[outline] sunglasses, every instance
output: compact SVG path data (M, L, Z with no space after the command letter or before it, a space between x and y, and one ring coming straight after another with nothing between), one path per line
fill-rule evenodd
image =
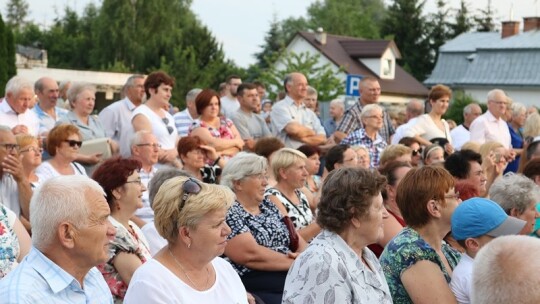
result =
M65 140L63 141L68 143L70 147L75 147L76 145L79 149L81 147L83 142L82 141L72 140Z
M196 179L190 177L190 178L185 181L182 186L183 195L180 204L180 211L184 207L185 203L188 198L190 194L196 194L200 193L201 189L202 189L200 184L199 183Z
M172 127L168 125L169 123L169 119L167 117L163 117L165 118L162 118L162 120L166 126L167 128L167 132L168 130L169 134L172 134L174 130L173 127Z
M416 150L412 150L412 156L414 156L421 155L423 151L423 150L424 149L420 148Z

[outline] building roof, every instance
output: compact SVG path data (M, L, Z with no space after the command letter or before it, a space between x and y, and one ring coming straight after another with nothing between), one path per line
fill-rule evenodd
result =
M337 66L343 68L347 74L360 75L368 75L378 78L383 92L389 94L416 96L424 96L428 94L427 88L397 64L395 68L395 79L382 79L361 62L358 58L380 58L388 48L392 48L398 59L401 56L394 42L389 40L366 40L353 37L333 35L327 34L326 43L325 45L320 44L316 39L316 33L304 32L298 32L298 35L304 39L322 54Z
M16 53L22 56L32 60L43 60L43 59L45 52L44 50L32 47L25 46L17 44L16 47Z

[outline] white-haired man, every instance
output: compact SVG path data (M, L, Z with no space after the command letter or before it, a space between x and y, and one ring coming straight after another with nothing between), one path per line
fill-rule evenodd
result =
M34 103L34 93L33 84L27 80L16 75L15 77L11 78L6 85L4 102L0 102L0 123L11 128L13 134L29 134L37 137L39 130L39 120L35 112L29 109Z
M415 125L418 117L424 113L424 103L417 99L411 99L408 103L406 107L406 118L407 122L397 128L393 137L392 136L391 144L399 144L399 142L404 136L405 138L404 132Z
M345 112L345 105L343 99L335 99L330 102L329 107L329 118L325 121L323 125L326 132L327 137L331 137L335 132L338 125L340 124Z
M115 230L108 219L110 212L103 189L87 176L58 176L44 182L34 195L31 202L32 249L19 266L0 281L0 297L3 303L114 303L108 286L99 270L95 267L109 259L109 242L115 237Z
M487 104L488 110L473 121L470 126L470 140L482 144L488 141L495 141L501 143L508 150L511 146L511 138L507 124L504 120L508 105L508 98L503 90L495 89L489 92L487 96Z
M462 145L470 140L470 127L473 121L482 114L482 109L478 104L472 103L463 108L463 114L464 122L460 125L450 131L450 134L452 139L453 145L456 150L460 150Z

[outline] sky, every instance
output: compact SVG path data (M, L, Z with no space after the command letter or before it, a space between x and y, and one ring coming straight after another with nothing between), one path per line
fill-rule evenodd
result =
M227 57L243 68L255 62L253 54L259 51L265 35L275 15L278 20L294 17L306 16L307 7L316 0L193 0L192 10L199 18L213 33L216 38L222 45ZM101 0L26 0L30 6L30 19L39 24L46 25L50 24L58 14L63 12L64 5L68 5L75 8L78 12L82 12L85 6L91 2L99 4ZM498 21L509 20L512 12L513 20L522 21L523 17L538 16L540 12L538 0L491 0ZM480 8L485 8L489 0L467 0L468 6L473 13ZM426 0L424 13L436 12L436 0ZM461 0L446 0L447 6L451 8L458 8ZM5 12L7 0L1 0L0 9ZM387 4L392 0L385 0Z

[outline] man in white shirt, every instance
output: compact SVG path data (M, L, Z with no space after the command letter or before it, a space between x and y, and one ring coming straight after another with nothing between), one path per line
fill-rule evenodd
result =
M11 128L13 134L29 134L37 137L39 130L39 120L35 112L28 109L33 103L34 95L33 84L27 80L16 75L15 77L11 78L6 85L5 92L6 95L4 101L0 105L0 123Z
M198 95L202 90L198 88L194 88L187 93L186 98L186 109L180 112L173 115L175 123L176 129L177 129L179 138L183 137L188 136L190 126L192 125L193 121L199 117L196 109L195 100Z
M423 102L417 99L411 99L408 103L406 109L406 117L407 123L400 126L396 129L395 133L392 138L391 144L398 144L400 140L404 137L404 131L413 126L416 122L416 118L424 113L424 106Z
M488 141L495 141L500 143L507 149L511 149L511 139L509 130L507 124L504 120L504 117L507 110L508 103L508 99L504 91L498 89L494 89L489 92L487 96L487 101L488 111L473 121L470 126L470 140L482 144Z
M470 127L473 121L482 114L482 109L478 104L472 103L464 107L463 112L464 122L460 125L453 129L452 129L450 133L455 150L460 150L462 145L469 141L470 141Z
M131 119L134 109L138 107L142 102L145 93L144 86L144 75L133 75L128 78L123 88L123 92L126 98L115 102L105 108L100 112L98 117L106 132L106 136L111 138L115 141L119 143L120 149L120 154L125 157L129 157L130 153L130 143L129 141L134 131L131 123Z
M227 77L226 84L226 95L220 99L221 105L221 112L226 118L230 118L238 110L240 106L239 102L237 98L237 89L240 84L242 84L242 81L240 77L236 75L232 75Z

